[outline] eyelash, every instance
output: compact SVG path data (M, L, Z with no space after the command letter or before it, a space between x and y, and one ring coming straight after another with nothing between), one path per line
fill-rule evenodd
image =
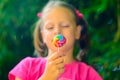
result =
M50 30L54 28L53 27L49 27L46 29Z
M71 26L68 25L64 25L66 26L62 26L60 27L67 28ZM49 27L46 29L51 30L55 27Z
M64 26L61 26L66 28L70 26L68 25Z

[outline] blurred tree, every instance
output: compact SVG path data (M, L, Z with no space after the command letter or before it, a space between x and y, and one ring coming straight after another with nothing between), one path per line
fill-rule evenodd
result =
M117 24L118 28L114 39L115 43L116 41L117 43L120 38L120 1L118 0L116 0L116 5L117 3L116 8L117 20Z

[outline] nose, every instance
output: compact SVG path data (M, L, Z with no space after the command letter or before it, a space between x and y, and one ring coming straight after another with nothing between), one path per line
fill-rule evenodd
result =
M61 28L60 27L56 27L55 32L54 30L55 34L55 35L63 33L61 31Z

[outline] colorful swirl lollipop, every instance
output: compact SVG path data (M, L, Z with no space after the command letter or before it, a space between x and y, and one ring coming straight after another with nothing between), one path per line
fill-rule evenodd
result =
M61 47L66 43L66 39L63 35L59 34L55 36L53 40L53 44L57 47Z

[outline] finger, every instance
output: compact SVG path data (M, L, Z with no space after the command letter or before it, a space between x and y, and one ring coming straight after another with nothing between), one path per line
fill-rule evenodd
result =
M65 64L64 63L60 63L55 66L59 69L64 68Z
M53 63L57 65L57 64L62 63L64 63L64 56L62 56L58 58L53 61Z
M63 73L65 69L63 68L59 69L58 70L58 74L59 74Z
M65 69L66 68L61 68L60 71L60 73L63 73Z
M62 56L64 56L64 55L58 52L54 52L56 53L52 53L54 54L49 57L49 61L54 60Z

